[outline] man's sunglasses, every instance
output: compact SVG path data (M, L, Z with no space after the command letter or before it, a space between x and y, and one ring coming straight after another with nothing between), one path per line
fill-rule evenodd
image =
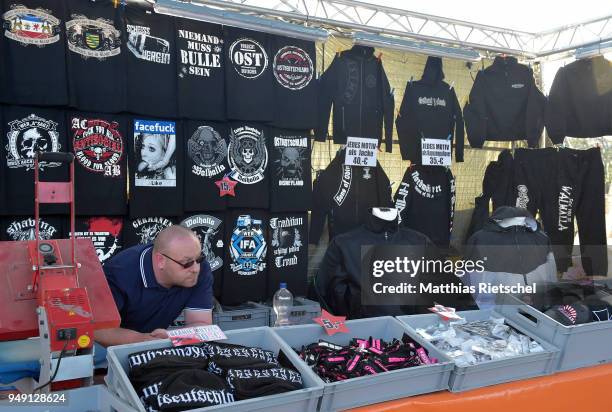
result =
M178 261L163 253L160 253L160 254L174 262L179 265L185 269L187 269L194 265L195 263L199 264L206 258L202 255L201 255L197 258L188 262L184 263Z

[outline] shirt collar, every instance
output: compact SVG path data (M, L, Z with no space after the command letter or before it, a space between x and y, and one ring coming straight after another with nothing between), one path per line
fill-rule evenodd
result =
M140 273L142 278L143 284L146 288L151 288L160 287L156 280L153 268L152 257L152 252L153 246L151 245L147 247L141 252L139 266L140 264Z

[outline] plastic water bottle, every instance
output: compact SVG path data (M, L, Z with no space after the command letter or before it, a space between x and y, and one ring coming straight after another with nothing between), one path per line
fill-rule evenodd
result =
M274 294L273 301L273 309L276 315L276 320L274 326L285 326L290 324L289 317L290 308L293 306L293 296L291 292L287 289L287 283L280 283L280 287L278 291Z

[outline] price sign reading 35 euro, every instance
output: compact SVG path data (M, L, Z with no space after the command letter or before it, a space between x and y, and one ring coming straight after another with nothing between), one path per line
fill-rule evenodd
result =
M450 139L431 139L423 138L421 141L422 161L422 165L443 166L451 166L451 143Z

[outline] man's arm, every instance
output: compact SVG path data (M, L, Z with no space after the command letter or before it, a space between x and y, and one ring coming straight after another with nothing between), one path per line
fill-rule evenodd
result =
M212 310L204 310L206 309L201 310L185 309L184 315L185 323L185 327L201 326L212 325Z
M96 342L105 347L124 344L160 339L160 337L156 337L146 333L142 333L128 329L120 328L113 328L109 329L102 329L94 331L94 337Z

